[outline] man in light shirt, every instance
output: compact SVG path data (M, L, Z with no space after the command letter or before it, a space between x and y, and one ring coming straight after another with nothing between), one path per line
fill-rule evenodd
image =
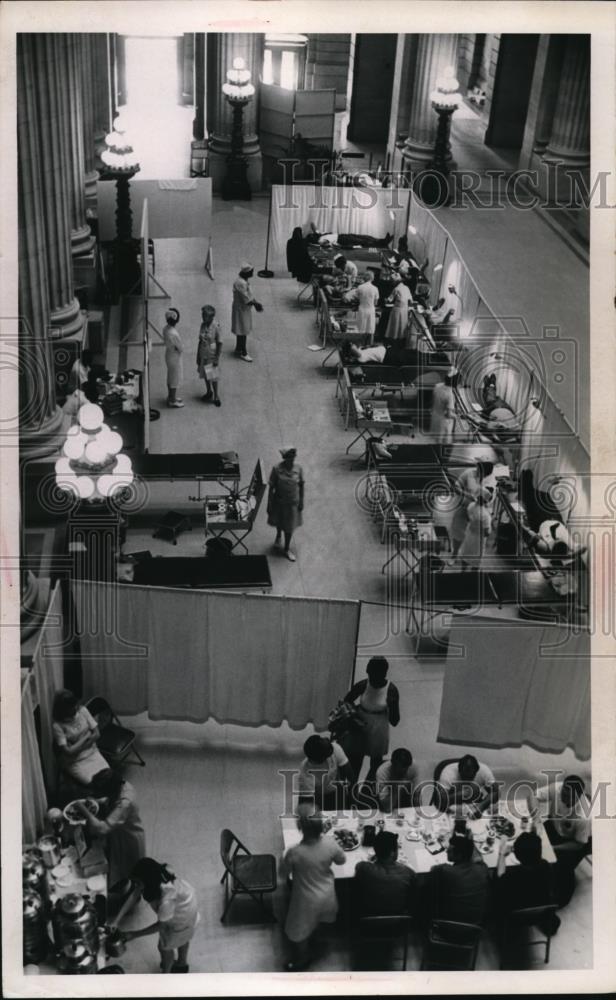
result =
M464 815L477 817L498 800L499 789L492 771L486 764L478 762L473 755L465 755L459 761L448 764L442 770L438 780L447 797L448 808Z

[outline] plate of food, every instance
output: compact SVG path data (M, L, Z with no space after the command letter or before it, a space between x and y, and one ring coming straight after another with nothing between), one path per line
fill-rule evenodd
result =
M422 839L422 835L420 829L416 828L418 829L413 829L409 830L406 834L406 840L418 842Z
M503 816L495 816L490 819L489 825L496 835L511 838L515 836L515 826L512 821Z
M64 809L63 814L66 820L72 825L84 824L87 821L76 803L83 803L89 812L94 816L98 815L99 807L98 802L92 798L85 798L71 801Z
M347 829L335 829L333 834L338 844L344 851L348 852L356 850L360 845L359 839L356 833Z

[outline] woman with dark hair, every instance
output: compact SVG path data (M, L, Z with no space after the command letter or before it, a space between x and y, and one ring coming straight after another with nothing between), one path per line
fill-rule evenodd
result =
M87 709L79 704L78 700L71 691L64 689L57 692L54 698L52 712L53 721L52 726L54 742L58 751L60 764L63 770L78 783L88 785L96 773L107 768L108 764L97 748L97 742L100 735L96 721Z
M293 231L292 237L287 242L286 250L287 262L287 268L293 277L305 284L309 282L312 274L312 263L308 253L306 241L303 236L301 227L296 227Z
M197 368L200 376L205 382L206 392L202 399L207 402L213 400L215 406L219 407L221 403L218 393L219 374L220 370L219 363L222 346L221 336L219 323L215 320L216 312L214 307L206 304L202 308L202 321L199 332L197 356Z
M138 930L121 932L123 939L127 941L157 933L159 937L158 947L161 957L161 972L166 973L187 973L189 968L187 962L188 950L200 917L198 910L195 889L168 869L166 865L147 857L141 859L134 868L131 876L138 893L151 907L158 917L153 924ZM116 917L115 926L119 924L134 901L133 896Z
M370 757L370 767L365 781L374 781L377 769L388 752L389 746L389 726L397 726L400 720L398 688L392 683L387 681L388 661L383 657L372 657L366 667L367 678L356 683L343 699L349 703L356 704L357 712L356 724L342 740L343 745L356 780L358 780L365 755Z
M165 346L165 361L167 368L167 380L168 394L167 405L171 408L179 408L184 406L183 400L177 397L177 391L182 380L182 360L183 346L179 331L177 327L180 317L179 310L170 307L165 314L166 325L163 329L163 338Z
M84 816L89 830L94 834L105 838L110 868L109 886L114 886L128 877L139 860L145 855L146 849L144 829L137 806L135 788L125 780L120 772L107 768L94 775L91 783L92 795L102 800L98 816L93 816L82 802L77 804Z
M282 859L281 868L283 875L292 876L291 898L284 929L292 949L292 959L286 966L286 971L300 971L306 967L310 959L310 946L312 935L321 923L335 923L338 907L336 896L332 864L343 865L346 859L345 855L334 839L322 839L323 825L320 815L308 815L302 811L298 819L298 826L302 834L302 842L289 848Z

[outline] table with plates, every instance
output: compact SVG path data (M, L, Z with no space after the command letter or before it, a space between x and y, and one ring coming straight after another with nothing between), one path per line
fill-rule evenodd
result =
M398 861L418 873L427 873L432 867L447 862L447 846L454 829L455 817L431 807L401 809L397 814L370 813L357 810L342 810L322 813L327 831L323 836L335 840L336 831L350 831L357 838L357 846L345 852L345 864L332 866L336 880L353 878L357 862L374 860L374 850L362 844L364 826L373 825L376 833L381 829L397 834L399 839ZM478 852L488 868L496 869L499 853L499 837L495 834L491 844L489 839L491 822L495 817L484 813L479 819L467 819L467 825L471 832ZM509 849L506 865L519 864L512 851L513 841L525 829L530 829L530 819L525 806L521 804L513 810L504 802L500 802L496 814L512 823L515 833L508 839ZM302 838L295 817L285 816L280 819L285 851L299 843ZM555 855L542 823L535 821L535 828L541 839L543 858L551 863L556 861Z

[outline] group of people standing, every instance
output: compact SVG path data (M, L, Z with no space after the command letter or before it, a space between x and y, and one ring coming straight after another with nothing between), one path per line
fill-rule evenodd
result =
M199 328L196 365L199 377L204 381L206 391L202 398L204 402L211 402L218 407L222 404L219 389L222 344L221 331L214 306L206 303L201 310L202 321ZM231 331L236 339L235 356L248 363L253 361L247 350L247 339L252 330L252 311L262 312L264 307L254 297L250 284L254 271L251 264L244 262L233 285ZM165 312L166 325L163 330L167 379L167 405L171 408L181 408L186 404L177 394L183 382L183 360L184 346L179 325L180 313L174 306Z

